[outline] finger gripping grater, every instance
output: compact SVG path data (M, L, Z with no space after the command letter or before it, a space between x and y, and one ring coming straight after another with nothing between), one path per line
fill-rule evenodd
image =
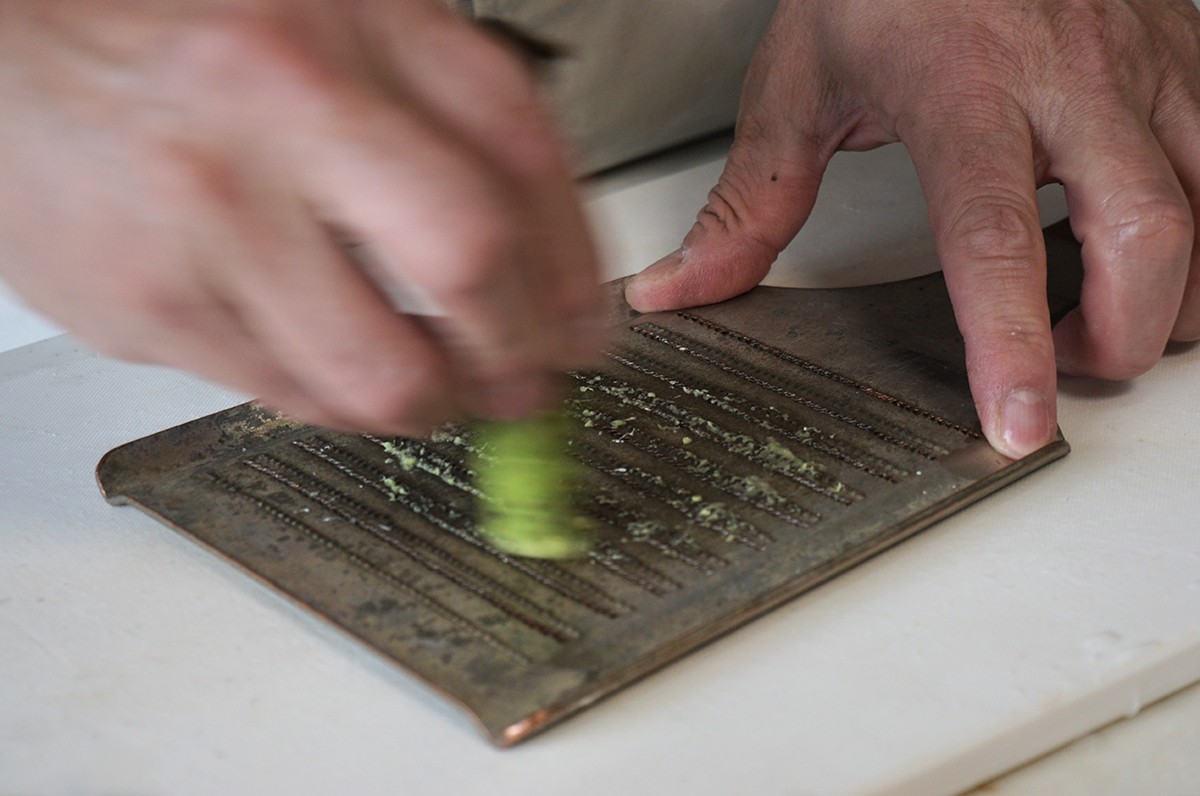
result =
M616 300L614 343L596 370L571 374L566 407L579 423L571 448L583 474L578 504L596 528L596 544L585 559L551 562L506 555L475 532L477 493L468 467L473 439L467 427L447 426L428 440L351 435L305 426L247 403L119 447L102 459L97 476L110 503L135 505L215 551L395 662L467 710L493 742L511 746L1068 452L1063 438L1017 462L999 455L983 439L966 380L963 347L940 273L894 284L833 290L757 289L724 303L676 313L638 315ZM1062 225L1046 231L1052 265L1051 312L1061 314L1078 290L1078 249Z

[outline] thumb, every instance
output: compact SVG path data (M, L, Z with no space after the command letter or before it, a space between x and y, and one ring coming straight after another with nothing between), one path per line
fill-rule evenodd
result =
M781 250L792 240L809 216L829 156L795 142L766 143L759 134L752 140L739 131L722 174L681 247L634 276L626 286L626 299L633 308L641 312L665 311L717 302L739 295L757 285L766 275Z

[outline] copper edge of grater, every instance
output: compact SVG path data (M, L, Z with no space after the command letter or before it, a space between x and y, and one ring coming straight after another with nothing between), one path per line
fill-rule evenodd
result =
M475 533L469 430L451 425L425 440L343 434L296 423L249 403L116 447L98 465L97 478L110 503L134 505L216 552L409 671L466 710L494 743L515 744L1069 452L1063 438L1017 462L999 455L983 439L966 381L963 348L940 273L892 284L833 290L757 288L733 300L684 312L638 315L619 299L623 285L613 284L615 342L595 371L572 373L567 405L582 429L571 450L584 467L580 504L598 529L598 542L585 560L550 562L505 555ZM1079 293L1079 253L1064 223L1046 230L1052 315L1061 316Z

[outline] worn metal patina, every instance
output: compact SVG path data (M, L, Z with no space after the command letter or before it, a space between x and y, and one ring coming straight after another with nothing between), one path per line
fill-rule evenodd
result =
M505 553L477 533L470 429L450 426L428 441L348 435L298 424L247 403L110 451L97 473L109 501L136 505L213 549L404 667L465 708L498 745L516 743L1068 452L1063 439L1018 462L997 454L982 437L967 384L962 346L940 274L883 286L811 291L759 288L728 302L681 313L638 316L627 309L614 313L619 332L606 361L594 372L572 374L567 407L580 429L570 448L582 471L578 504L596 536L590 554L578 560L540 561ZM1051 292L1055 312L1067 306L1077 278L1077 247L1061 227L1047 234L1052 258L1066 264L1064 285Z

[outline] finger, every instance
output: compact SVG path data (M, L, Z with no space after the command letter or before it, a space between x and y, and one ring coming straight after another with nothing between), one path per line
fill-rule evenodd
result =
M529 70L508 48L440 8L431 8L421 22L422 34L414 38L409 31L415 21L393 12L372 27L387 53L401 87L497 166L510 180L519 201L523 269L528 273L522 287L535 297L530 308L542 333L550 336L551 351L560 366L571 366L596 355L603 341L598 262L563 148Z
M1170 334L1170 339L1176 341L1191 341L1200 339L1200 238L1194 230L1200 229L1200 142L1194 132L1200 128L1200 104L1189 96L1179 103L1178 112L1164 123L1155 125L1155 132L1190 204L1193 220L1193 241L1188 276L1175 323Z
M970 384L983 429L991 445L1006 455L1017 459L1051 442L1056 430L1055 394L1056 373L1045 287L1045 254L1037 207L1032 138L1023 113L1003 96L964 109L961 100L928 103L902 133L920 178L958 325L964 337Z
M171 327L159 323L153 331L156 352L148 356L146 361L184 369L204 379L227 386L251 396L273 410L305 423L348 431L363 431L363 426L333 411L318 401L277 362L274 355L240 325L240 320L229 312L205 312L202 317L176 318Z
M1059 365L1063 372L1112 379L1128 379L1148 370L1160 357L1178 318L1193 248L1193 214L1178 178L1147 124L1120 103L1088 108L1075 117L1085 120L1047 148L1053 172L1065 185L1073 232L1081 242L1085 275L1080 306L1061 320L1054 332Z
M343 428L347 422L314 401L243 326L237 315L197 283L167 285L144 279L138 285L126 280L120 295L107 305L118 310L117 316L75 331L104 354L125 360L185 369L201 377L253 396L274 409L306 423Z
M827 96L819 90L820 79L798 80L794 76L820 74L810 56L814 48L804 40L792 48L786 37L768 33L752 62L743 91L735 139L722 174L680 248L647 268L628 282L625 299L636 309L645 312L662 311L724 300L753 288L765 277L778 254L799 231L813 208L824 169L842 136L831 127Z
M628 282L625 297L633 308L643 312L662 311L717 302L739 295L760 283L779 254L802 227L812 209L827 157L795 141L751 142L739 138L731 150L722 175L680 248L648 267Z
M415 114L403 112L373 96L356 96L348 88L334 105L302 120L289 143L287 167L299 176L301 192L315 202L319 216L367 241L384 271L427 298L442 311L437 327L465 387L479 390L475 410L496 417L519 417L543 404L547 394L542 382L552 338L540 329L532 295L522 287L521 269L528 264L518 240L521 214L518 202L501 174L460 142ZM412 326L411 322L397 319L392 324Z
M298 199L291 183L273 180L271 174L246 169L241 180L210 168L206 186L212 201L213 228L225 230L223 247L228 253L215 291L224 296L250 334L311 404L321 408L337 426L354 430L414 434L425 433L454 414L456 410L436 345L412 319L395 313L376 286L346 258Z

